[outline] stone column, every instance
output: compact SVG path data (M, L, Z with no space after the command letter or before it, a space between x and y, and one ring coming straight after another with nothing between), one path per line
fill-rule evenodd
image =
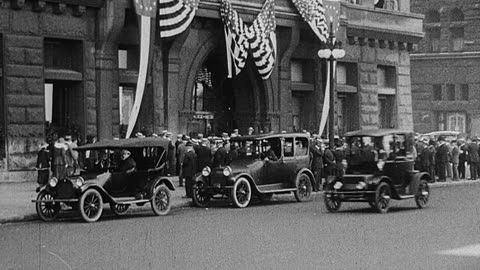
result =
M412 100L410 70L410 57L408 51L404 50L399 52L400 56L397 71L397 97L397 115L396 119L397 127L401 129L413 130L413 123Z

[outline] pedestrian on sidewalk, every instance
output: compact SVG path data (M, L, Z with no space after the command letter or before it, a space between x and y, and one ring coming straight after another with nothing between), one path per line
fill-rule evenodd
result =
M48 148L48 144L46 143L41 143L39 147L40 147L40 149L37 155L37 160L36 167L38 171L37 183L39 184L39 187L46 185L48 181L50 172L50 154Z
M457 142L456 140L452 140L451 143L452 148L451 153L452 172L453 176L453 181L458 181L459 179L459 173L458 169L459 165L459 160L460 150L457 144Z
M469 144L468 142L467 151L467 161L469 162L470 166L471 177L470 180L476 180L478 175L478 169L480 162L479 149L478 142L478 138L475 137Z
M52 157L52 164L51 162L53 178L54 176L58 179L63 179L66 177L67 157L66 150L67 152L68 148L63 137L60 137L55 141L51 155Z
M461 179L466 179L466 166L465 164L467 159L467 155L466 153L467 151L464 139L460 139L458 142L458 146L460 150L459 159L459 167L458 165L459 177Z
M447 177L447 168L449 161L449 151L444 137L443 136L439 136L438 140L439 144L436 154L436 163L438 167L438 171L439 181L441 182L445 182Z
M193 148L193 143L189 141L189 142L186 143L186 151L184 159L182 168L183 170L183 177L185 177L185 183L186 197L188 198L192 198L193 194L193 178L196 172L196 166L198 165L197 156Z

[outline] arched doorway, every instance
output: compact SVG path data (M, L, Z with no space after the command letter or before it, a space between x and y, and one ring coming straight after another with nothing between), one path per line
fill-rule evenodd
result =
M188 133L194 136L199 133L210 135L219 135L224 132L232 133L234 129L239 129L240 134L246 134L248 127L254 127L256 131L268 131L269 127L267 123L267 103L266 92L262 81L254 65L253 61L248 61L243 71L233 78L227 78L226 61L226 55L224 49L217 47L209 53L202 65L197 71L194 86L192 90L192 102L191 106L193 113L193 118L188 127Z

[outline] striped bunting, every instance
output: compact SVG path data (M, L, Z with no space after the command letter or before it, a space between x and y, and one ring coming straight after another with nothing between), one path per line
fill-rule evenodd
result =
M195 16L195 12L198 7L199 0L159 0L158 11L159 9L158 19L160 35L161 38L169 37L177 35L181 33L186 30Z
M292 0L295 6L306 23L307 22L312 30L322 42L326 42L328 36L328 32L327 25L325 18L325 9L322 0Z

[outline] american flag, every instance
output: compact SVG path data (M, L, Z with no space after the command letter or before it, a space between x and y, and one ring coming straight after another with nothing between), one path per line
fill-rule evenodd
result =
M295 6L304 20L306 21L317 36L322 42L326 42L328 35L328 29L325 17L325 9L322 0L292 0Z
M325 17L328 22L332 23L333 29L332 28L333 33L337 33L339 29L340 23L340 1L338 0L325 0Z
M276 27L275 14L275 9L274 0L266 0L262 10L248 30L249 41L255 63L263 80L268 79L272 72L276 57L276 35L275 31Z
M195 16L195 12L198 7L199 0L159 0L158 13L158 21L159 25L160 37L162 38L174 36L181 33L186 30Z
M224 24L225 37L227 52L228 77L230 78L234 75L237 75L244 68L248 55L249 45L247 35L247 29L239 15L232 7L231 3L227 0L222 0L220 12L222 20Z
M151 17L155 17L157 8L157 0L133 0L135 8L136 13L139 15Z

